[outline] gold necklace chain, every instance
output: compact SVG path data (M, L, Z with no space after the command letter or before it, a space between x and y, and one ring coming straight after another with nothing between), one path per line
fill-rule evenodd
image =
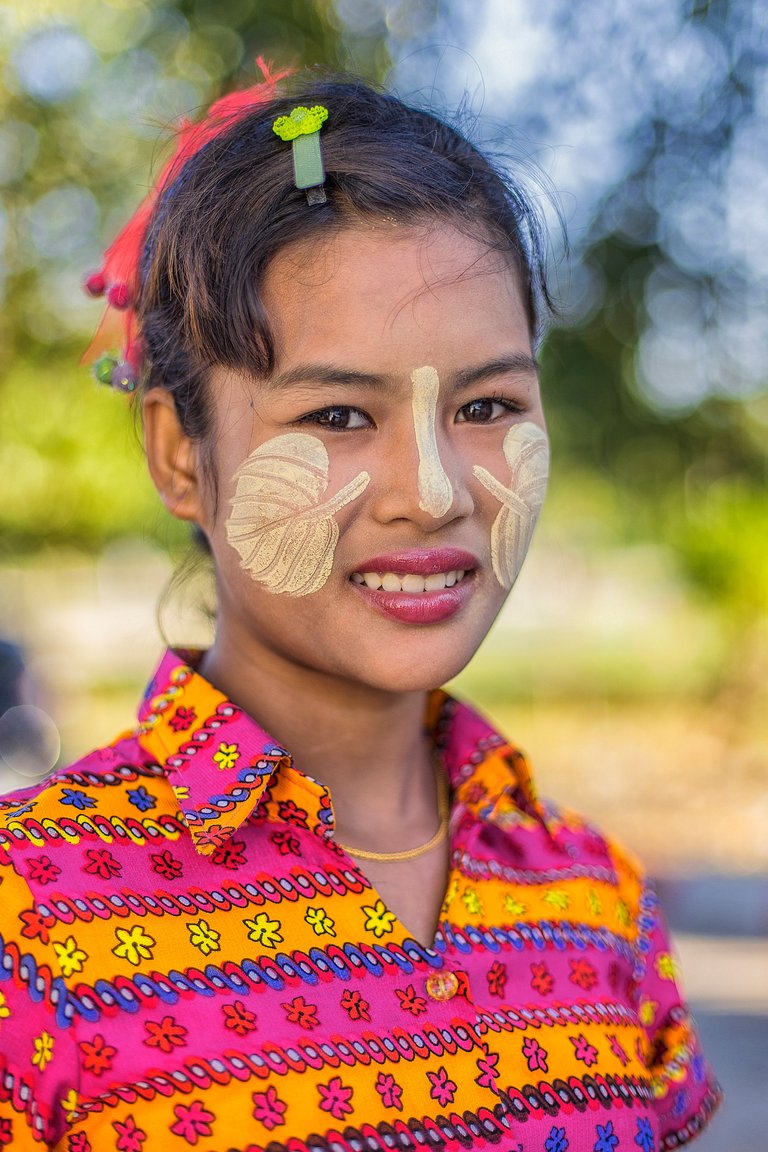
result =
M413 859L429 852L446 838L449 825L450 803L449 789L447 775L435 764L435 774L438 797L438 811L440 822L437 830L429 840L415 848L394 852L377 852L348 846L336 839L336 844L350 855L360 859L382 862L395 862Z

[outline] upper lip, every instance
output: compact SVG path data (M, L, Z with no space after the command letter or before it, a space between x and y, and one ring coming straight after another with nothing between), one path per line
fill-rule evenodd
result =
M478 558L466 550L454 548L425 549L408 549L372 557L355 566L354 571L360 573L373 572L381 574L390 573L398 575L415 574L425 576L459 570L465 571L477 568L479 564Z

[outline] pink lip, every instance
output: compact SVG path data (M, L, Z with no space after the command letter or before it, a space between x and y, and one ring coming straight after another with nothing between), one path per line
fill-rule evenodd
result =
M474 571L480 564L476 556L461 549L444 548L428 550L407 550L374 557L366 560L356 568L356 572L392 573L400 576L410 573L425 576L462 569L466 574L457 585L431 592L413 593L369 589L366 585L350 581L352 589L377 611L402 623L417 625L435 624L449 619L461 610L471 595L475 584Z
M435 624L446 620L458 613L472 594L474 579L468 573L461 582L452 587L433 592L416 593L396 592L388 592L382 589L372 590L365 586L351 582L351 588L377 611L402 623L417 625Z
M391 573L401 576L410 573L425 576L459 570L469 571L478 567L479 561L474 555L464 550L451 548L420 550L414 549L400 551L374 557L361 562L354 570L359 573L372 572L380 574ZM404 592L389 595L406 596ZM432 594L424 593L419 596Z

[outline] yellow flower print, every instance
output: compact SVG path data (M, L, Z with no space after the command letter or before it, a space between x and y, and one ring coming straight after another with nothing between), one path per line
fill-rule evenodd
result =
M543 902L560 911L565 911L569 905L569 898L567 894L561 890L557 889L549 889L543 897Z
M247 919L242 922L248 930L248 938L268 948L275 948L277 944L283 942L281 931L282 926L280 920L270 920L266 913L260 913L253 919Z
M173 791L175 796L180 802L189 800L190 791L188 786L181 786L173 785Z
M74 1089L71 1089L64 1098L61 1099L61 1106L66 1115L68 1121L72 1121L73 1115L77 1109L77 1104L78 1100L77 1093Z
M447 908L457 896L459 891L460 886L458 878L452 877L445 895L444 908Z
M467 887L462 897L462 901L470 915L480 916L483 912L483 905L475 889L471 887Z
M217 751L213 756L213 761L218 764L221 770L225 770L233 768L240 756L238 745L235 743L229 744L221 743Z
M142 959L151 960L153 956L152 949L156 944L156 940L145 932L141 925L134 925L131 929L118 928L114 931L119 942L117 946L112 949L113 954L128 961L132 965L137 966Z
M190 934L191 943L206 956L220 950L219 940L221 933L211 927L206 920L200 919L199 921L187 923L187 928Z
M587 901L589 908L593 915L597 916L601 914L602 910L602 904L597 894L594 889L589 889L587 895Z
M54 1046L54 1039L47 1031L43 1031L39 1036L35 1037L34 1042L34 1053L31 1058L32 1063L40 1068L41 1073L43 1071L52 1058Z
M658 1002L649 999L645 999L640 1003L639 1010L639 1018L641 1023L646 1027L651 1026L655 1018L658 1007Z
M508 894L504 895L504 905L505 909L509 914L517 916L524 914L527 909L527 905Z
M5 995L2 993L0 993L0 1020L7 1018L11 1015L10 1010L7 1004Z
M313 929L317 935L327 934L331 936L336 936L334 928L335 922L322 907L309 907L305 914L305 920Z
M382 900L378 899L374 906L363 906L362 910L366 915L365 929L371 931L376 938L380 938L385 934L392 931L395 918L395 914L387 910Z
M661 953L656 957L655 964L655 970L662 980L675 981L677 974L677 965L673 957L668 953Z
M85 962L88 958L87 953L80 949L74 937L69 935L63 943L53 941L53 945L63 976L67 978L82 971Z

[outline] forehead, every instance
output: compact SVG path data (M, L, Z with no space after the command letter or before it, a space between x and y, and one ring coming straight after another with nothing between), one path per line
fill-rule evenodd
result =
M352 227L316 241L304 241L280 252L267 271L262 295L275 342L277 367L284 368L294 361L337 361L342 354L346 364L362 367L375 357L378 371L398 371L409 365L429 363L451 367L490 352L531 351L530 329L518 277L508 258L484 243L445 226L427 231L384 221L375 225Z

